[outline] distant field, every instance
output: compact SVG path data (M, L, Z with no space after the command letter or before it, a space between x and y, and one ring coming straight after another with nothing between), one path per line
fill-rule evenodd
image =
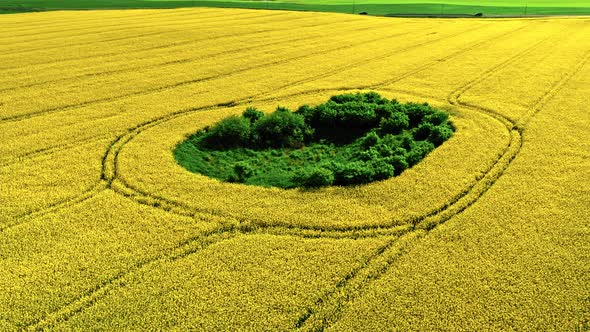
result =
M482 14L486 16L555 15L590 15L590 1L582 0L559 1L551 0L486 1L448 0L432 0L425 3L421 1L369 0L268 0L228 0L224 1L210 0L123 0L119 1L107 0L82 0L78 1L56 0L6 0L0 6L0 12L15 12L64 9L102 9L125 8L169 8L192 7L214 7L297 10L329 12L358 13L365 12L371 15L438 15L442 16Z
M0 330L111 331L197 330L214 331L587 331L590 327L590 112L590 18L442 19L390 18L342 14L209 8L162 10L61 11L0 16L0 298ZM267 188L222 182L190 172L176 163L173 149L189 135L251 105L269 113L279 105L293 109L305 103L318 104L334 94L371 90L404 102L426 103L449 112L456 133L419 163L395 177L359 186L336 186L310 190Z

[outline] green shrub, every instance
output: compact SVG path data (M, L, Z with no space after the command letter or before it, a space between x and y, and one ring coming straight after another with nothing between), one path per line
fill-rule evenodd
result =
M369 128L374 127L377 123L377 117L375 111L377 105L360 102L348 102L335 107L337 115L334 121L337 125L347 128Z
M296 186L301 187L307 187L309 188L327 186L332 185L334 181L334 174L332 170L322 167L312 167L310 168L305 168L297 173L293 176L292 181Z
M304 104L299 107L294 113L303 116L305 121L309 126L310 120L311 118L312 120L313 115L315 112L315 107L311 107L310 105Z
M250 141L251 128L249 120L242 117L235 116L231 116L222 120L206 132L205 131L203 140L207 146L215 148L228 148L246 146Z
M254 123L255 139L256 143L261 147L265 148L269 147L274 148L290 147L295 148L303 146L305 140L314 133L305 123L303 116L291 112L287 109L279 108L274 112L261 118Z
M412 131L414 139L418 141L427 140L430 136L435 126L430 123L426 122L423 122L416 128Z
M370 167L368 167L366 163L362 162L351 162L344 164L335 164L336 168L334 171L334 184L341 185L352 185L366 183L371 182L374 176L374 170Z
M275 112L292 113L288 108L280 106L278 106L275 111Z
M371 91L369 92L364 93L360 93L363 97L363 102L377 104L383 104L391 102L385 98L381 97L377 92Z
M394 167L395 172L395 176L400 174L409 167L408 161L407 161L405 156L403 155L395 155L386 159L387 162Z
M356 159L363 161L369 161L375 159L382 158L382 155L379 150L378 151L375 147L371 147L370 149L364 150L356 151L355 155Z
M408 153L407 152L406 159L410 167L414 165L421 160L431 151L435 148L431 142L427 141L416 141L413 145Z
M395 105L390 102L387 102L382 104L378 104L375 108L375 113L377 117L380 121L384 118L386 118L390 117L395 113L397 112Z
M361 138L361 145L364 149L368 149L378 144L380 140L380 138L377 133L376 133L372 131L368 133L368 134Z
M374 122L377 116L375 112L376 108L385 109L392 107L388 106L389 100L381 98L377 93L369 93L365 94L346 94L334 96L327 102L311 108L307 104L299 108L296 113L303 115L308 123L312 126L320 126L343 125L350 127L365 126L367 122ZM350 121L361 121L359 122L348 122Z
M430 141L436 146L437 146L441 145L444 141L448 140L453 134L453 130L447 125L438 125L440 126L435 126L432 130L429 140Z
M327 127L350 128L368 128L375 124L377 117L375 111L375 105L356 101L349 101L342 103L337 103L333 101L329 101L312 109L307 109L301 110L302 114L312 127Z
M353 101L339 104L331 100L326 103L313 107L300 107L296 113L302 115L307 123L314 131L316 140L325 139L339 144L349 143L360 136L364 135L375 123L376 117L374 110L374 105L361 103Z
M264 117L264 113L261 111L260 111L253 107L249 107L243 112L242 116L247 119L252 123L256 122L258 120L263 117Z
M333 102L328 102L315 108L313 111L311 120L310 125L315 128L318 127L335 127L338 125L337 120L338 116L337 105Z
M228 179L229 182L235 182L242 183L246 181L253 173L253 167L247 162L242 161L234 164L233 171L233 172Z
M399 112L394 112L390 116L386 118L382 118L379 125L379 131L381 135L392 134L396 135L400 133L405 129L409 128L409 117L405 113Z
M421 120L424 122L431 123L432 125L437 126L446 123L448 119L448 113L443 112L436 110L431 110L433 111L429 114L425 115L423 119Z
M393 145L387 143L382 139L380 143L373 148L376 149L380 156L385 158L388 157L396 155L405 155L407 152L407 150L395 144L399 144L395 140Z
M374 159L367 163L367 167L372 169L372 177L371 181L383 180L391 177L395 175L395 168L384 159Z
M363 102L365 101L365 97L363 94L359 93L354 93L356 94L344 94L336 95L331 97L330 100L331 101L337 104L342 104L352 102Z
M384 149L393 150L400 148L404 148L402 146L403 141L402 143L401 135L397 135L389 134L382 136L382 137L380 142Z
M331 101L338 104L343 104L351 102L367 103L378 104L383 104L389 102L388 100L382 97L376 92L372 91L363 93L358 92L353 94L352 93L336 95L331 97L330 100Z
M409 118L409 123L410 127L414 127L418 126L426 115L430 114L433 110L427 103L421 104L412 103L404 104L403 111Z

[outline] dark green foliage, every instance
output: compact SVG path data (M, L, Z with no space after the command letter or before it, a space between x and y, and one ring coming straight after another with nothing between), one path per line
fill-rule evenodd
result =
M272 147L270 148L291 147L295 148L303 146L305 139L311 135L312 131L305 123L303 116L291 112L287 109L279 108L276 111L257 120L254 124L254 131L255 135L254 140L259 147L263 148Z
M430 141L436 146L438 146L448 139L453 135L453 129L446 125L439 125L434 127L429 138Z
M205 132L203 141L209 146L215 148L228 148L244 146L250 143L250 132L251 126L249 120L245 118L236 116L231 116L222 120L216 125Z
M253 107L249 107L243 112L242 116L245 118L249 119L252 124L261 118L264 117L264 113L261 111L260 111Z
M395 175L395 167L387 162L386 158L378 158L380 159L375 159L368 162L367 167L372 169L372 173L373 177L372 177L371 181L383 180L391 177Z
M364 149L368 149L378 144L380 140L380 138L375 132L371 132L361 138L361 145Z
M409 123L410 127L416 127L422 120L426 115L430 114L435 110L430 107L427 103L421 104L411 103L407 103L402 109L405 114L409 117Z
M419 140L419 141L428 139L430 136L434 128L433 124L427 122L423 122L418 125L418 127L412 130L413 136L415 140Z
M386 179L399 174L422 159L437 146L452 136L453 128L448 122L448 115L425 104L405 104L383 98L375 92L335 95L326 103L315 106L303 105L294 113L282 107L267 115L254 108L245 109L241 117L233 116L225 119L210 128L202 129L175 150L177 160L191 170L225 181L284 188L301 187L318 187L332 185L356 185Z
M296 187L319 187L332 185L334 181L334 173L332 170L322 167L312 167L310 168L304 168L300 171L296 172L292 180Z
M382 118L379 125L379 131L381 135L392 134L396 135L400 133L405 129L409 128L409 117L405 113L399 112L394 112L390 116L386 118Z
M395 171L395 175L399 175L400 174L406 169L410 166L409 165L406 159L405 155L395 155L390 157L386 158L387 163L393 166Z
M389 134L382 137L379 148L381 149L380 153L385 156L396 155L404 155L407 151L413 141L409 135L393 135Z
M393 102L387 102L379 104L375 107L375 111L376 115L379 119L387 118L391 117L394 113L399 112L399 108L398 110L399 105L392 101Z
M410 167L414 165L424 158L428 153L434 149L433 143L426 141L416 141L412 146L410 150L406 155L406 159Z
M346 94L336 95L331 97L330 100L331 101L337 104L343 104L351 102L363 102L365 98L362 94L356 93L358 94Z
M279 148L286 147L297 148L303 146L305 140L310 138L314 131L305 124L303 116L293 113L287 109L279 107L276 111L266 116L261 112L253 108L248 108L242 115L242 117L235 116L231 116L221 121L213 127L204 130L204 136L201 142L204 147L212 149L242 147L273 148Z
M407 150L410 150L414 141L413 135L409 132L402 132L401 134L397 135L396 135L392 138L397 141L400 147L401 147ZM389 136L388 134L386 137Z
M441 111L435 110L429 114L425 115L423 119L424 122L430 123L436 126L446 123L448 120L448 113L443 112Z
M377 118L375 111L376 107L372 104L360 102L350 102L335 106L337 116L333 120L336 125L354 128L374 128Z
M376 159L383 157L382 156L380 152L377 148L373 147L370 148L365 150L364 149L358 150L355 156L357 160L364 161L368 161Z
M362 101L366 103L382 104L390 101L386 99L381 97L377 92L371 91L369 92L363 93L359 93L359 95L363 96L364 99Z
M376 104L368 103L355 100L351 97L339 100L339 102L331 101L313 108L298 109L297 113L302 115L310 126L319 130L325 137L329 138L335 135L333 131L340 131L344 128L350 129L356 132L365 132L374 127L378 122L378 118L376 112Z
M254 173L251 165L246 162L242 161L235 163L233 169L234 173L229 176L228 181L231 182L243 182Z
M357 161L355 162L351 162L344 164L336 164L335 171L334 170L335 175L334 184L341 185L353 185L367 183L372 181L374 177L374 172L373 168L368 166L366 163Z

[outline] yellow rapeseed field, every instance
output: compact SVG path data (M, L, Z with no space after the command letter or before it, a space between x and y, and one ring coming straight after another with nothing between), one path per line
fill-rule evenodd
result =
M394 19L337 14L204 8L198 9L27 13L0 16L0 331L35 330L257 330L410 331L455 330L590 331L590 37L590 17L515 19ZM292 107L323 102L333 94L372 90L401 101L427 102L450 112L456 134L417 165L397 177L357 187L334 187L312 190L265 188L220 182L185 170L174 161L172 149L194 131L251 106L270 112L279 105Z

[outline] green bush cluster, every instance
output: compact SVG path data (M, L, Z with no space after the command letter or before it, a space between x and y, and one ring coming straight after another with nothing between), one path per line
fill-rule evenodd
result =
M433 108L427 104L400 103L396 100L389 100L374 92L335 95L325 103L316 106L302 105L296 112L280 107L270 114L266 114L254 108L249 108L240 116L231 116L196 134L191 140L193 144L203 150L232 150L231 159L242 158L235 161L218 161L219 165L233 164L230 170L218 176L227 181L286 187L318 187L332 185L356 185L384 179L397 175L417 163L436 147L452 136L454 129L448 121L448 114ZM205 174L211 173L210 167L203 167Z
M294 177L293 182L296 186L310 187L323 185L309 185L315 183L319 183L306 178L307 175L315 174L315 169L322 169L325 179L322 183L329 182L329 185L351 185L367 183L379 180L383 180L399 174L422 159L435 148L434 144L427 140L416 140L409 134L395 136L390 134L380 137L375 131L371 131L347 148L351 157L344 162L326 161L318 163L317 166L307 166L305 171ZM332 173L326 175L326 170Z
M255 148L259 149L270 148L297 148L303 146L313 135L313 130L305 123L304 118L300 115L296 114L285 108L279 107L276 111L270 114L266 115L262 112L254 108L249 108L240 116L231 116L222 120L214 126L210 128L206 128L202 133L202 141L204 145L210 148L223 149L241 147Z

